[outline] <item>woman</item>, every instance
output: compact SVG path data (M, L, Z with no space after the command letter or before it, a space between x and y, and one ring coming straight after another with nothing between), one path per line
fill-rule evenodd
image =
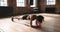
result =
M40 28L41 28L41 24L44 19L44 17L40 15L38 16L34 15L33 14L31 18L30 21L31 19L30 23L31 27Z
M31 27L36 26L36 21L35 21L37 16L36 15L32 15L30 19L30 23Z
M37 15L36 22L37 27L41 28L41 25L44 20L44 17L40 15L38 17Z

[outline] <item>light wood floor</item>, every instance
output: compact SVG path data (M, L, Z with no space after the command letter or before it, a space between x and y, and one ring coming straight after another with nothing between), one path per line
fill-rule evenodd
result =
M4 18L0 19L0 31L9 32L60 32L60 15L56 14L52 14L42 13L41 14L37 14L35 15L40 15L44 16L45 19L43 20L45 20L42 24L42 29L38 30L39 29L31 28L29 25L29 20L16 20L15 18L15 22L13 22L11 21L11 17L9 18ZM30 15L31 15L31 14L30 13ZM28 24L28 25L27 26L27 24Z

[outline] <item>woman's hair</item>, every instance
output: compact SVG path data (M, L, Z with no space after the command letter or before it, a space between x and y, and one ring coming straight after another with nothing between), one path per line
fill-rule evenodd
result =
M39 17L38 15L36 19L37 19L41 24L42 22L44 19L45 18L41 15L39 15Z

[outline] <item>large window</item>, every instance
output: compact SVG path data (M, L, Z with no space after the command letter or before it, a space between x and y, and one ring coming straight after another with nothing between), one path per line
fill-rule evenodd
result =
M47 0L47 5L55 5L56 4L56 0Z
M36 7L36 5L37 1L35 0L30 0L30 7Z
M7 1L8 0L0 0L0 6L8 6Z
M25 2L26 4L25 0L17 0L17 7L25 7Z

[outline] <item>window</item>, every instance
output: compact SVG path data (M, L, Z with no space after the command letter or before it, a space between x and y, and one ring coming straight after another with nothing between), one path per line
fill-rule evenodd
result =
M36 7L36 0L30 0L30 4L31 6L29 7Z
M17 7L25 7L25 0L17 0Z
M47 5L55 5L56 3L55 4L56 0L47 0Z
M9 6L7 4L7 0L0 0L0 6Z
M30 5L33 5L33 0L30 0Z

